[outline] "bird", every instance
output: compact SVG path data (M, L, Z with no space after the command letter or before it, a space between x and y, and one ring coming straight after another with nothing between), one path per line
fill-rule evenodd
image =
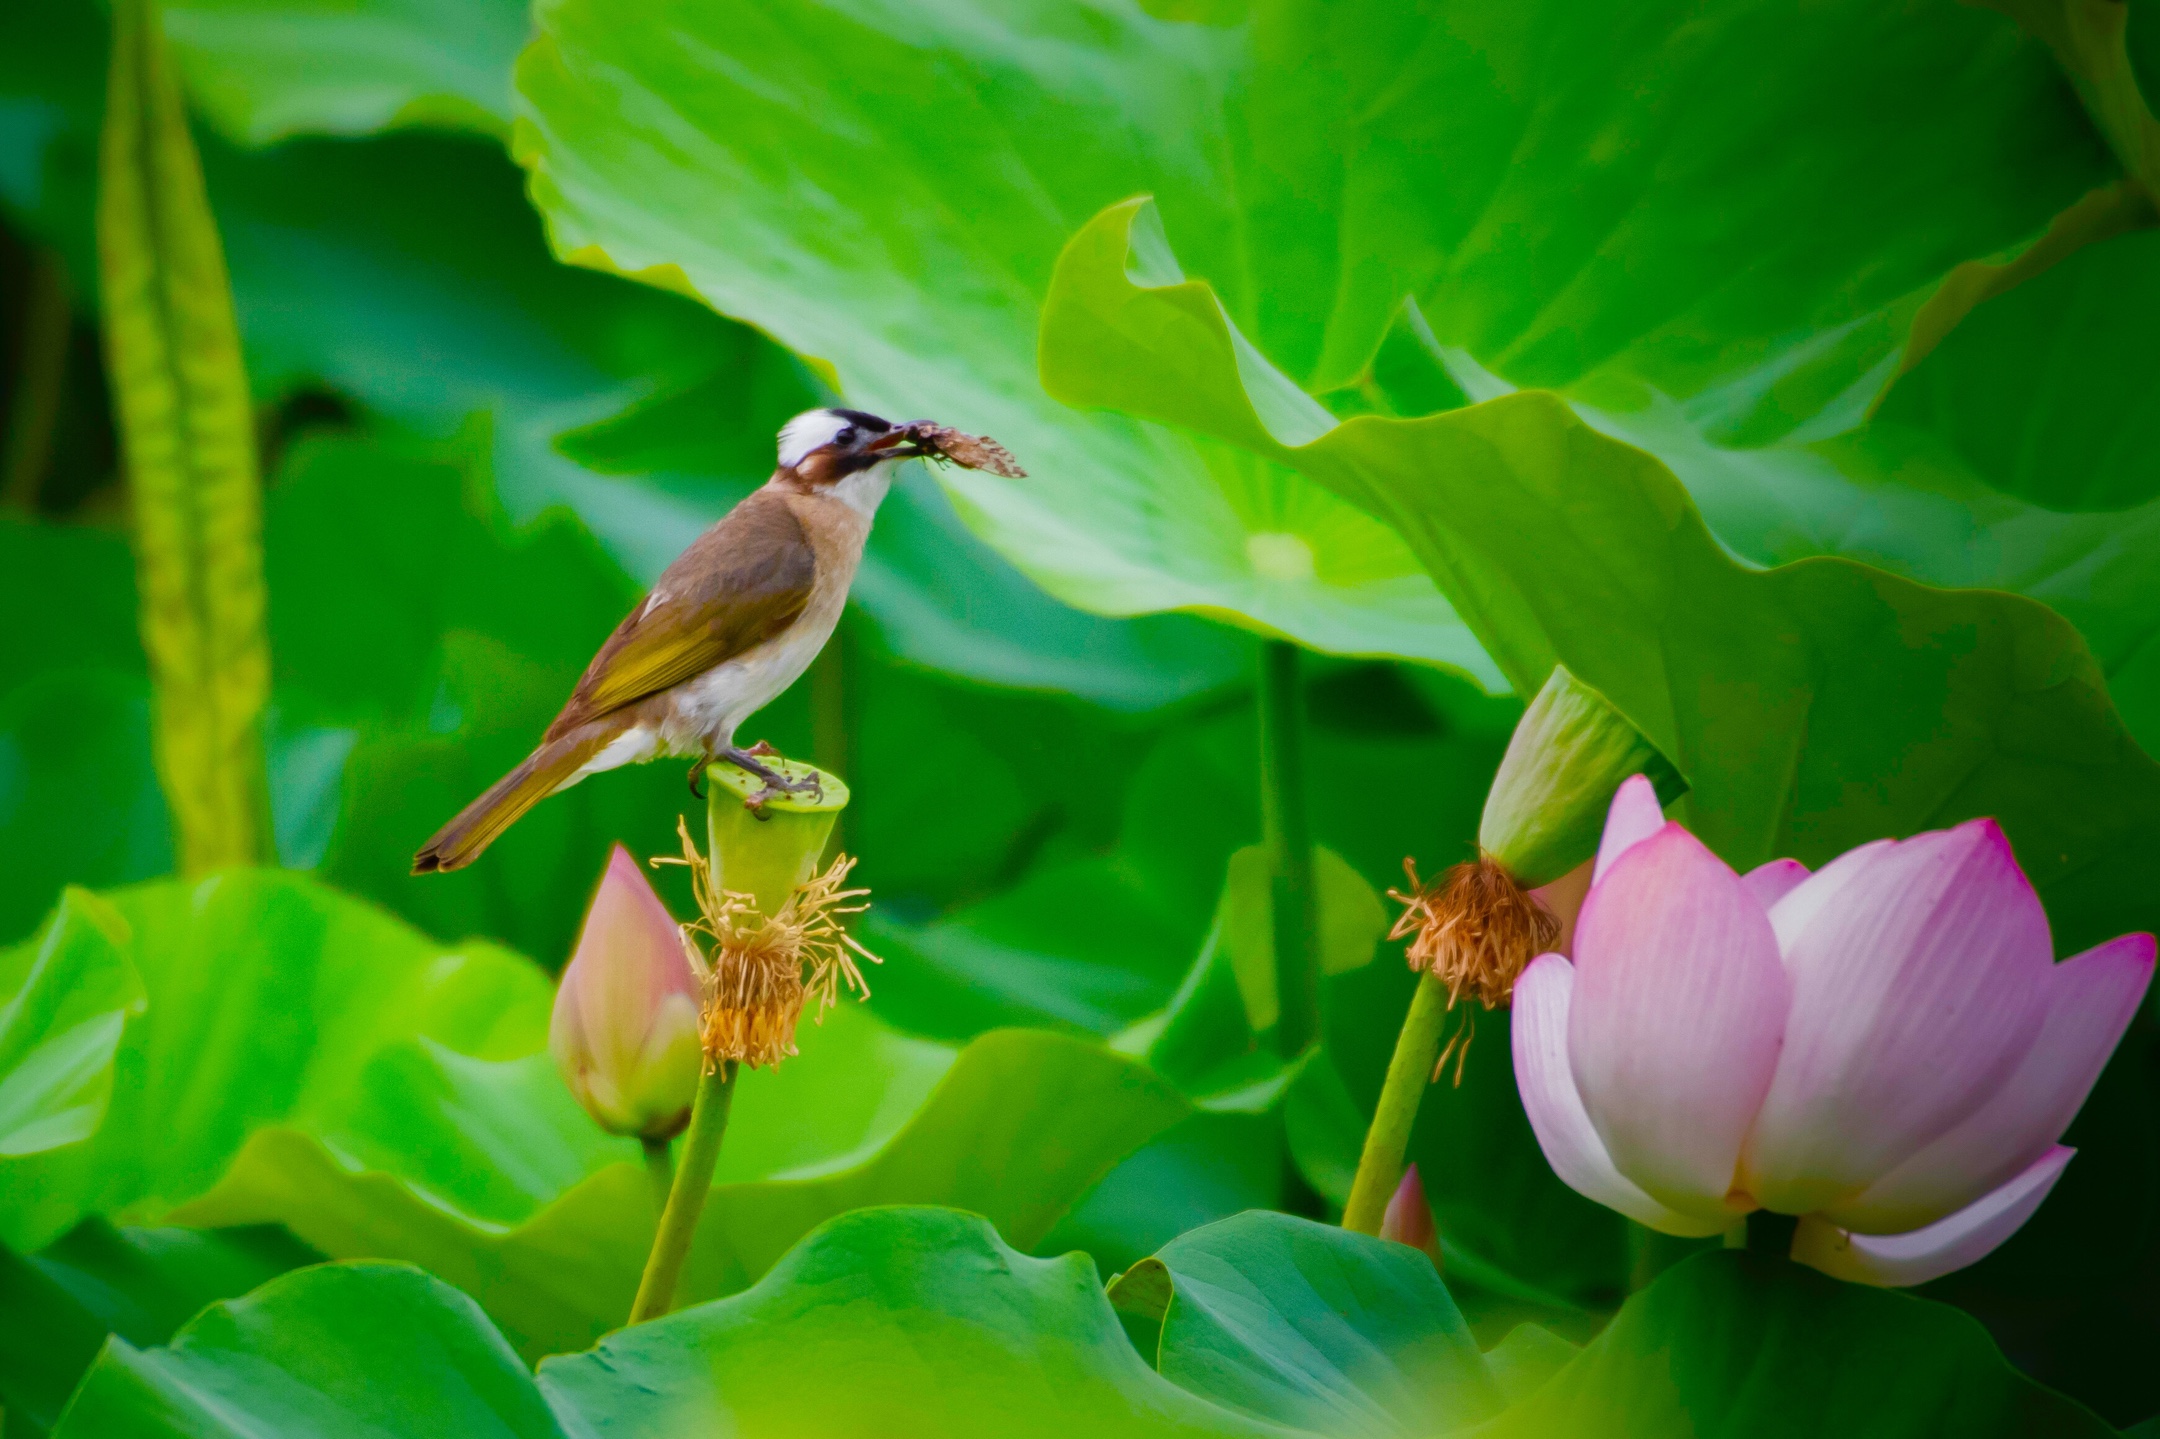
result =
M731 762L764 781L752 804L812 786L764 763L769 747L737 748L736 728L791 685L822 649L836 627L895 464L911 458L951 459L974 467L1021 474L997 443L921 420L896 425L862 410L827 407L796 415L779 431L774 474L682 551L603 644L533 752L428 840L413 859L413 874L453 871L470 863L534 804L599 772L663 757L693 757L692 782L712 760Z

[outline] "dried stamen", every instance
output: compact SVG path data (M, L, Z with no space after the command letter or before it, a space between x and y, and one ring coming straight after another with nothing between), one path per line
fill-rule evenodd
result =
M1561 925L1503 866L1486 854L1476 860L1456 865L1430 884L1419 880L1413 860L1404 861L1410 891L1390 890L1389 897L1406 906L1388 935L1392 939L1412 939L1405 955L1412 970L1431 974L1448 989L1450 1009L1467 993L1489 1010L1509 1003L1513 984L1529 961L1554 945ZM1441 1054L1435 1080L1451 1056L1456 1060L1457 1083L1474 1027L1469 1015Z
M703 980L702 1034L705 1070L710 1074L722 1060L736 1060L755 1068L798 1054L794 1038L803 1007L815 998L817 1023L837 1001L841 985L865 1000L870 991L855 959L883 963L845 932L842 917L866 911L869 905L847 903L868 896L868 889L843 887L857 860L842 854L823 872L797 888L776 915L761 916L751 895L713 888L709 862L679 820L683 857L654 860L688 866L701 917L681 926L684 944Z

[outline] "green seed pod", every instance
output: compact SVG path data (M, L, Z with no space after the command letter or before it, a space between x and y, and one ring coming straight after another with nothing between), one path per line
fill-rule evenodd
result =
M714 799L708 810L708 847L714 888L751 895L762 915L775 916L795 890L812 879L838 816L849 802L849 788L837 777L814 767L774 757L767 762L793 781L816 775L820 788L809 794L778 794L754 810L728 796L747 802L765 788L763 780L730 764L713 764L705 774Z
M1479 829L1479 847L1527 889L1549 884L1594 857L1609 806L1622 781L1639 772L1650 778L1662 803L1670 804L1688 788L1673 765L1597 691L1557 665L1516 727L1487 798Z

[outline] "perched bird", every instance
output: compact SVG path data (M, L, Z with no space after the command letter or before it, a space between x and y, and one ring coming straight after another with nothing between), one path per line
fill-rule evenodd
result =
M448 823L414 856L414 874L460 869L537 802L597 772L665 756L696 757L693 779L712 760L731 761L766 782L759 799L803 787L759 759L771 750L736 748L735 729L797 679L828 640L840 616L895 462L922 456L1013 475L1024 474L997 443L923 421L897 425L858 410L829 408L799 414L780 431L775 474L685 549L605 642L533 753Z

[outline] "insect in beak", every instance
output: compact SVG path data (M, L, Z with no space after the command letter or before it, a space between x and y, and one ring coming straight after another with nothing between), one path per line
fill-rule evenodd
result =
M917 421L903 424L873 438L862 447L865 453L879 453L884 458L923 458L935 452L923 447L920 440L923 429L934 427L932 422Z

